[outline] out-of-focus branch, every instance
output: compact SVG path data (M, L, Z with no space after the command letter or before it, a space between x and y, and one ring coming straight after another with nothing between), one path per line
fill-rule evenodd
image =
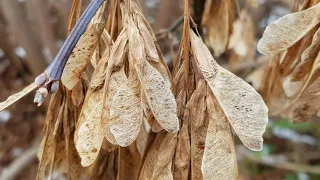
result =
M33 75L40 74L46 68L46 64L44 56L42 53L42 48L40 44L39 40L32 31L31 27L30 27L27 22L26 16L21 9L21 5L18 1L8 0L1 0L0 3L3 14L7 22L10 26L12 32L21 46L25 49L27 53L26 62L28 67Z
M9 33L5 25L2 20L2 15L0 11L1 20L0 18L0 39L1 39L0 43L0 47L4 52L6 58L8 58L15 68L22 76L23 79L28 82L32 82L33 80L30 75L26 70L22 62L19 58L14 52L14 46L12 42L10 41L9 37Z
M49 49L50 53L49 60L51 61L56 54L57 54L58 50L56 43L56 41L50 19L49 8L48 1L38 0L28 0L30 1L26 1L28 13L31 15L32 20L34 20L35 24L39 29L38 31L41 36L41 40L43 45L47 48Z
M21 156L12 162L8 167L3 170L1 176L0 175L0 180L10 180L15 178L23 170L31 163L36 159L38 150L39 148L39 141L37 140L31 147L23 152L22 156Z
M184 17L182 15L181 17L177 19L177 20L173 22L171 26L167 29L163 29L158 31L156 34L158 40L167 38L169 34L173 33L182 25L184 21Z

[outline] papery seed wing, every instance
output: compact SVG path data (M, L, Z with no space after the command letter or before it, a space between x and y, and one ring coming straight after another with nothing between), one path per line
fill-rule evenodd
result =
M261 150L263 141L262 136L265 130L268 121L268 117L267 115L268 109L260 95L248 84L245 81L219 66L211 55L209 50L205 45L200 38L196 36L194 32L191 29L191 43L193 52L198 64L199 68L207 82L209 86L224 112L229 121L242 142L251 150Z
M90 88L87 93L85 101L81 111L80 115L75 132L74 140L76 145L76 148L81 158L81 164L86 167L90 165L94 162L98 155L102 144L103 139L103 135L101 127L100 120L102 108L102 99L103 93L102 89L94 90Z
M309 72L309 71L312 67L314 61L320 49L320 27L316 32L313 37L312 43L308 48L304 50L303 54L301 56L301 61L295 68L292 74L291 81L299 81L303 79Z
M81 162L82 166L86 167L90 165L94 162L98 155L102 144L103 139L103 135L100 122L100 118L102 106L102 102L100 100L93 108L88 118L80 128L78 132L78 140L76 144L76 147L79 154L81 158Z
M5 101L0 103L0 111L1 111L8 107L20 99L25 96L32 91L37 88L37 85L34 83L33 83L29 85L19 92L8 97Z
M138 73L139 79L143 88L143 92L146 96L153 114L163 128L167 130L167 131L176 132L179 130L179 121L177 115L177 107L174 96L170 89L170 85L166 83L164 79L160 73L156 69L150 65L146 59L146 54L145 54L143 41L138 29L131 20L130 26L129 37L129 43L130 55L134 60L134 65Z
M59 121L59 113L61 109L60 107L62 103L63 100L61 91L59 91L53 95L50 101L50 103L46 117L44 130L45 128L45 135L42 140L38 153L39 163L37 175L36 179L40 179L39 180L44 178L47 165L51 162L52 153L54 150L54 142L55 138L54 131L56 122Z
M206 83L204 79L199 79L198 83L197 88L193 93L187 104L187 109L189 116L188 118L191 123L191 159L191 163L192 179L203 179L203 175L201 170L206 138L209 118L207 116L207 111L206 113L207 106L206 99L208 88Z
M188 126L189 122L189 120L188 118L184 118L183 120L183 124L180 131L179 132L178 136L178 140L175 153L174 162L174 168L173 175L174 179L179 179L183 180L184 179L188 179L189 174L190 158L190 139Z
M159 180L174 180L174 178L172 172L172 162L169 162L161 171L159 174L158 178L155 179Z
M147 99L146 98L145 94L141 94L141 103L142 103L141 105L143 109L144 115L146 119L147 120L149 125L151 126L151 130L154 132L159 132L163 129L159 123L154 117L153 115ZM142 88L141 91L143 91Z
M146 180L157 179L163 168L168 165L168 163L172 162L172 158L173 158L177 141L176 134L172 133L168 133L164 131L160 131L162 132L157 133L157 137L154 140L152 144L146 153L144 161L142 163L139 179L142 180Z
M155 43L152 36L148 30L141 17L139 15L138 18L138 27L140 31L144 41L146 54L148 58L148 60L155 61L155 62L159 62L159 56L156 48Z
M145 66L140 69L139 75L142 86L148 100L150 107L155 118L163 128L167 130L167 131L176 132L179 130L179 121L177 115L177 106L173 95L170 89L170 86L167 85L159 72L157 72L150 64L145 64Z
M92 28L88 30L82 35L74 49L69 58L64 69L61 79L63 84L70 90L71 90L80 79L82 74L85 70L88 65L90 59L95 49L96 45L98 41L98 34L94 28Z
M232 26L234 18L234 9L235 5L233 0L222 0L224 1L216 0L209 0L205 2L205 6L201 24L205 27L207 32L206 41L209 45L209 46L213 48L214 52L215 55L218 56L224 52L225 52L228 46L229 37L232 31Z
M320 78L319 78L303 92L297 101L293 103L291 107L280 113L285 117L287 117L294 123L302 123L312 119L317 116L317 113L320 107L319 101L320 99L319 95L320 85Z
M98 43L99 37L101 34L105 25L106 17L104 12L107 10L106 1L99 9L93 19L92 23L85 33L81 37L77 43L70 56L65 66L61 79L63 84L70 90L73 88L80 79L82 74L85 70L88 65L91 58Z
M140 87L137 75L135 71L131 69L130 75L127 81L122 85L118 88L117 92L113 98L113 101L110 108L110 123L109 121L110 130L118 144L123 147L128 146L134 142L138 135L142 121L143 115L143 111L141 105L140 91Z
M231 131L230 125L224 113L218 104L214 104L212 99L209 95L207 98L207 107L209 122L207 133L207 135L202 163L202 169L203 179L214 179L218 180L225 179L238 179L237 164L232 132Z
M129 146L124 148L121 148L120 147L118 156L120 156L118 162L118 173L117 177L119 180L123 180L128 179L126 180L133 179L137 179L138 177L140 164L142 159L141 155L139 152L137 145L137 143L134 143Z
M320 3L310 8L299 12L289 14L284 16L267 26L263 34L263 37L259 40L258 45L258 51L263 54L275 54L281 51L286 49L294 44L299 40L306 34L315 26L319 23Z
M124 67L123 66L120 70L116 71L109 75L107 75L106 82L108 84L104 85L107 86L106 89L105 94L104 105L101 118L101 122L103 129L105 138L111 143L114 144L118 144L116 141L115 137L113 135L110 130L110 108L114 97L119 87L126 82L127 78L124 71Z
M125 58L126 58L128 50L127 44L128 38L126 29L123 29L119 35L117 39L113 45L110 51L110 55L106 52L105 55L100 61L97 68L96 69L93 74L93 77L90 83L90 87L97 87L102 85L106 75L107 71L107 65L111 69L115 69L120 68L123 64ZM108 63L112 63L110 64L108 65Z

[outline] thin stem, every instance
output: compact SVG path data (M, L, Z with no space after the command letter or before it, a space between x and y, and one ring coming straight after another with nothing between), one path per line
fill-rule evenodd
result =
M58 89L59 85L59 81L61 77L66 64L74 48L82 35L84 34L89 23L98 10L105 0L93 0L86 9L80 18L76 23L74 27L56 56L51 64L46 68L45 72L41 74L35 79L35 83L39 88L35 95L34 102L40 106L44 101L49 92L54 94ZM75 2L73 7L75 10ZM73 13L71 11L71 16ZM78 3L82 1L80 0Z
M189 26L190 28L189 22L190 24L189 19L190 15L189 10L189 0L184 0L184 22L183 39L183 47L184 65L184 88L186 89L188 88L189 70L189 57L190 43Z
M45 72L48 77L49 81L47 83L54 81L60 80L63 70L70 55L76 44L80 38L81 36L85 31L90 21L98 10L104 1L105 0L93 0L75 25L70 34L67 38L62 47L53 61L47 68Z

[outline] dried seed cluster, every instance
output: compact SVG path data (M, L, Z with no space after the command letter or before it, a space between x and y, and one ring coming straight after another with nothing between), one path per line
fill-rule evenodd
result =
M279 115L287 117L295 123L300 123L311 119L319 115L319 98L318 94L319 88L319 67L320 33L319 27L320 21L319 17L320 11L320 5L318 0L304 2L299 12L292 13L284 16L269 25L268 26L258 44L258 51L266 55L264 63L256 72L260 71L260 79L256 80L261 82L260 91L270 110L270 115Z
M47 174L51 177L53 171L59 169L66 172L69 179L79 179L85 175L89 175L93 179L238 179L238 173L232 128L246 147L252 150L261 150L263 142L262 136L266 128L268 110L261 97L252 87L243 80L220 66L215 60L202 40L190 27L190 20L188 0L186 0L183 36L177 60L173 71L169 71L150 25L134 1L120 1L104 2L75 46L63 71L61 80L62 84L52 96L45 123L45 134L38 154L40 161L37 179L43 179ZM234 6L234 0L220 2L219 6L213 5L216 1L208 1L202 23L209 28L209 41L217 55L226 51L232 30L233 16L229 6ZM41 84L45 83L48 77L39 76L35 83L0 105L1 110ZM207 18L208 14L217 13L223 17L213 15L214 19ZM42 102L44 95L36 98L36 102ZM219 25L212 24L219 19ZM220 10L212 10L212 6ZM231 48L236 48L234 43Z

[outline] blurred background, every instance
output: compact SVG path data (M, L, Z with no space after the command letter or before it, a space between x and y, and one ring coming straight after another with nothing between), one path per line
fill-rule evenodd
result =
M4 100L10 95L20 90L33 81L36 76L42 72L58 51L67 35L69 15L73 0L0 0L0 101ZM308 122L296 125L281 117L270 117L265 137L264 149L260 152L249 151L236 139L237 156L241 179L275 179L298 180L320 179L320 121L316 119ZM39 109L33 102L33 92L18 102L0 113L0 180L9 175L15 179L35 179L38 163L36 155L43 134L42 130L48 104L48 99ZM260 74L250 74L255 70L262 58L256 50L256 45L267 25L282 16L296 10L300 0L266 0L250 1L238 0L236 18L233 24L233 34L227 51L216 56L217 61L223 66L256 86L255 77ZM183 2L176 0L139 0L140 5L157 35L161 47L169 65L177 52L181 36L181 29L183 9ZM194 19L205 38L211 38L207 27L201 28L201 21L205 0L191 0ZM58 173L54 173L54 179L65 179ZM90 0L82 0L83 10L87 5ZM240 27L236 24L240 22L246 25ZM240 37L244 44L239 45ZM240 53L247 47L246 53Z

